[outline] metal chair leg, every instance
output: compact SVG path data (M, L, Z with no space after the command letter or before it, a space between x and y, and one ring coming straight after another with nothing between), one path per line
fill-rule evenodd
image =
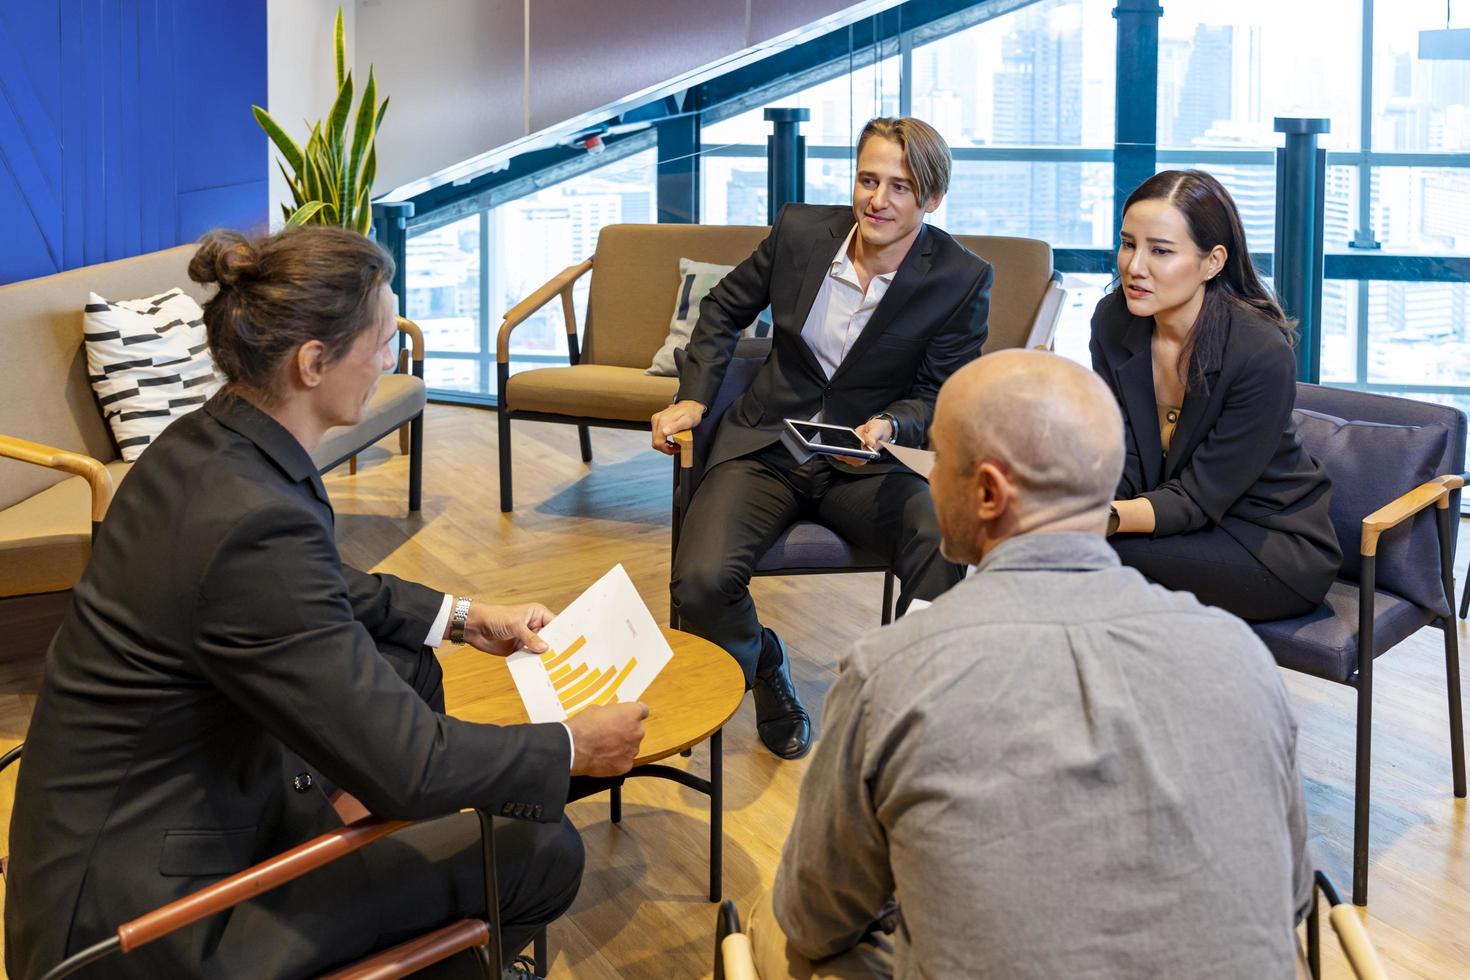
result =
M881 618L881 625L885 626L890 624L893 620L893 599L895 580L894 574L890 569L884 572L884 583Z
M1358 641L1358 662L1355 780L1354 794L1353 903L1360 906L1367 905L1367 889L1369 849L1372 734L1372 696L1374 645L1374 594L1377 564L1372 556L1363 556L1360 576L1360 601Z
M588 426L580 425L578 427L581 458L584 463L590 463L593 457L590 439L590 430Z
M422 412L409 422L409 492L408 511L417 513L421 508L423 457L424 416Z
M622 816L622 783L620 782L612 786L610 793L610 818L612 823L616 824L620 823Z
M1466 786L1457 625L1451 616L1438 622L1445 638L1446 675L1451 741L1452 776L1455 796L1463 799L1466 795ZM1450 545L1456 530L1450 508L1438 508L1437 516L1441 563L1442 582L1447 603L1452 603L1454 598L1453 567ZM1470 574L1467 574L1467 598L1470 598Z
M719 902L722 890L723 804L722 730L717 730L709 740L711 756L710 773L710 902Z
M509 376L508 364L497 363L498 390L499 403L497 410L500 496L500 508L502 512L510 512L513 508L510 417L506 398Z
M535 935L533 939L533 959L535 963L537 977L546 977L549 972L549 958L547 934L547 930L544 926Z

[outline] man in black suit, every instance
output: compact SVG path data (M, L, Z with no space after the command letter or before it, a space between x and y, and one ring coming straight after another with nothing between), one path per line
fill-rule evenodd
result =
M497 830L501 925L510 953L569 906L581 881L582 842L562 813L573 777L625 773L642 738L641 704L586 710L564 723L497 727L445 716L441 672L432 649L446 634L494 655L546 647L533 633L551 617L542 605L498 606L460 599L387 575L367 575L342 564L334 541L334 512L309 452L331 426L356 423L382 371L393 363L396 326L391 260L375 243L342 229L295 228L255 242L212 232L190 266L193 278L221 283L205 310L212 351L231 385L161 433L120 485L61 629L48 652L46 675L30 724L16 791L5 915L5 970L13 980L39 977L63 959L115 933L117 926L342 824L328 796L341 787L379 817L424 821L292 882L98 966L108 977L309 976L467 916L487 915L478 819L465 806L508 817Z
M950 151L938 133L921 120L877 118L866 126L859 140L852 208L788 204L780 213L768 238L702 300L675 402L652 418L653 448L672 454L672 435L696 426L715 397L741 332L768 305L773 313L773 349L750 388L728 408L715 435L705 474L685 519L672 576L673 599L682 623L727 649L740 663L755 693L759 737L775 755L798 759L810 748L811 723L791 681L787 655L776 633L760 625L748 588L755 562L776 538L800 517L818 520L861 548L887 556L901 581L900 612L915 598L933 599L960 579L963 569L940 557L938 528L926 482L893 461L832 460L820 456L799 464L779 440L785 419L810 420L855 427L870 450L883 439L912 447L925 445L938 389L950 374L979 355L986 336L992 267L922 219L939 206L949 181Z

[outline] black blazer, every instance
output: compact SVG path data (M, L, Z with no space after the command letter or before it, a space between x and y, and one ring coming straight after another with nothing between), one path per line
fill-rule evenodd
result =
M1153 320L1129 314L1122 292L1112 292L1097 305L1092 322L1091 350L1094 369L1109 383L1122 409L1125 431L1125 465L1116 498L1147 497L1157 518L1153 537L1182 534L1217 524L1260 560L1265 567L1309 601L1320 602L1341 564L1341 552L1329 517L1330 481L1320 465L1303 449L1292 416L1297 386L1294 353L1282 332L1264 318L1231 305L1223 349L1214 367L1207 371L1203 390L1186 392L1167 458L1162 451L1154 386L1151 347Z
M423 818L474 806L550 822L560 820L569 782L569 740L560 724L500 728L459 721L431 710L377 651L377 641L418 648L442 605L442 594L386 575L368 575L340 565L328 497L310 457L286 429L245 401L224 392L167 429L122 481L64 623L52 643L20 770L11 828L11 863L5 910L7 971L16 980L38 976L65 956L104 938L120 923L341 824L317 780L294 779L303 761L384 818ZM199 976L223 917L216 917L113 961L108 975ZM260 976L273 975L270 949L260 950ZM365 867L349 860L364 889Z
M899 421L899 442L912 446L926 445L938 390L950 374L979 355L987 334L992 267L939 229L925 224L873 315L832 378L828 378L800 334L833 258L855 221L851 207L790 204L782 209L767 239L704 298L687 350L677 397L712 405L742 330L770 305L774 324L772 350L750 388L730 406L719 425L706 467L748 454L779 440L785 418L807 419L821 411L826 422L855 426L884 411ZM863 472L878 473L898 465L891 461L874 461Z

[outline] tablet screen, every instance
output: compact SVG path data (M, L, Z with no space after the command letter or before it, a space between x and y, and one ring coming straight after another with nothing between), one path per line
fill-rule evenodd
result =
M868 451L856 434L850 430L841 427L792 422L792 426L802 438L811 444L841 449L856 450L864 452Z

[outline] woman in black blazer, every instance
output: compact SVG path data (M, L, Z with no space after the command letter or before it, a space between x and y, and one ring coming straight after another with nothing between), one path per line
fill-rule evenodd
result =
M589 709L561 724L490 726L446 716L434 647L445 634L492 654L545 647L534 633L550 616L541 605L493 606L343 566L335 545L332 507L309 454L330 426L357 423L382 371L393 364L396 329L392 260L378 245L351 231L321 227L296 229L252 242L224 232L208 235L189 267L193 279L220 284L204 313L214 360L231 382L198 410L172 423L146 451L121 484L47 661L16 789L5 913L7 973L33 979L129 920L341 824L328 797L339 786L379 816L422 822L287 885L98 966L107 977L314 976L344 961L486 910L479 822L468 806L518 818L497 828L502 927L510 953L572 902L582 873L581 840L562 814L572 776L625 773L641 738L641 704Z
M1092 321L1091 351L1094 367L1118 397L1125 421L1125 465L1110 526L1119 558L1164 586L1189 592L1248 620L1282 619L1306 614L1322 601L1341 563L1341 553L1328 514L1331 486L1320 465L1303 449L1292 419L1296 376L1292 326L1253 269L1236 205L1219 182L1203 171L1165 171L1144 182L1126 201L1118 254L1119 288L1099 302Z

